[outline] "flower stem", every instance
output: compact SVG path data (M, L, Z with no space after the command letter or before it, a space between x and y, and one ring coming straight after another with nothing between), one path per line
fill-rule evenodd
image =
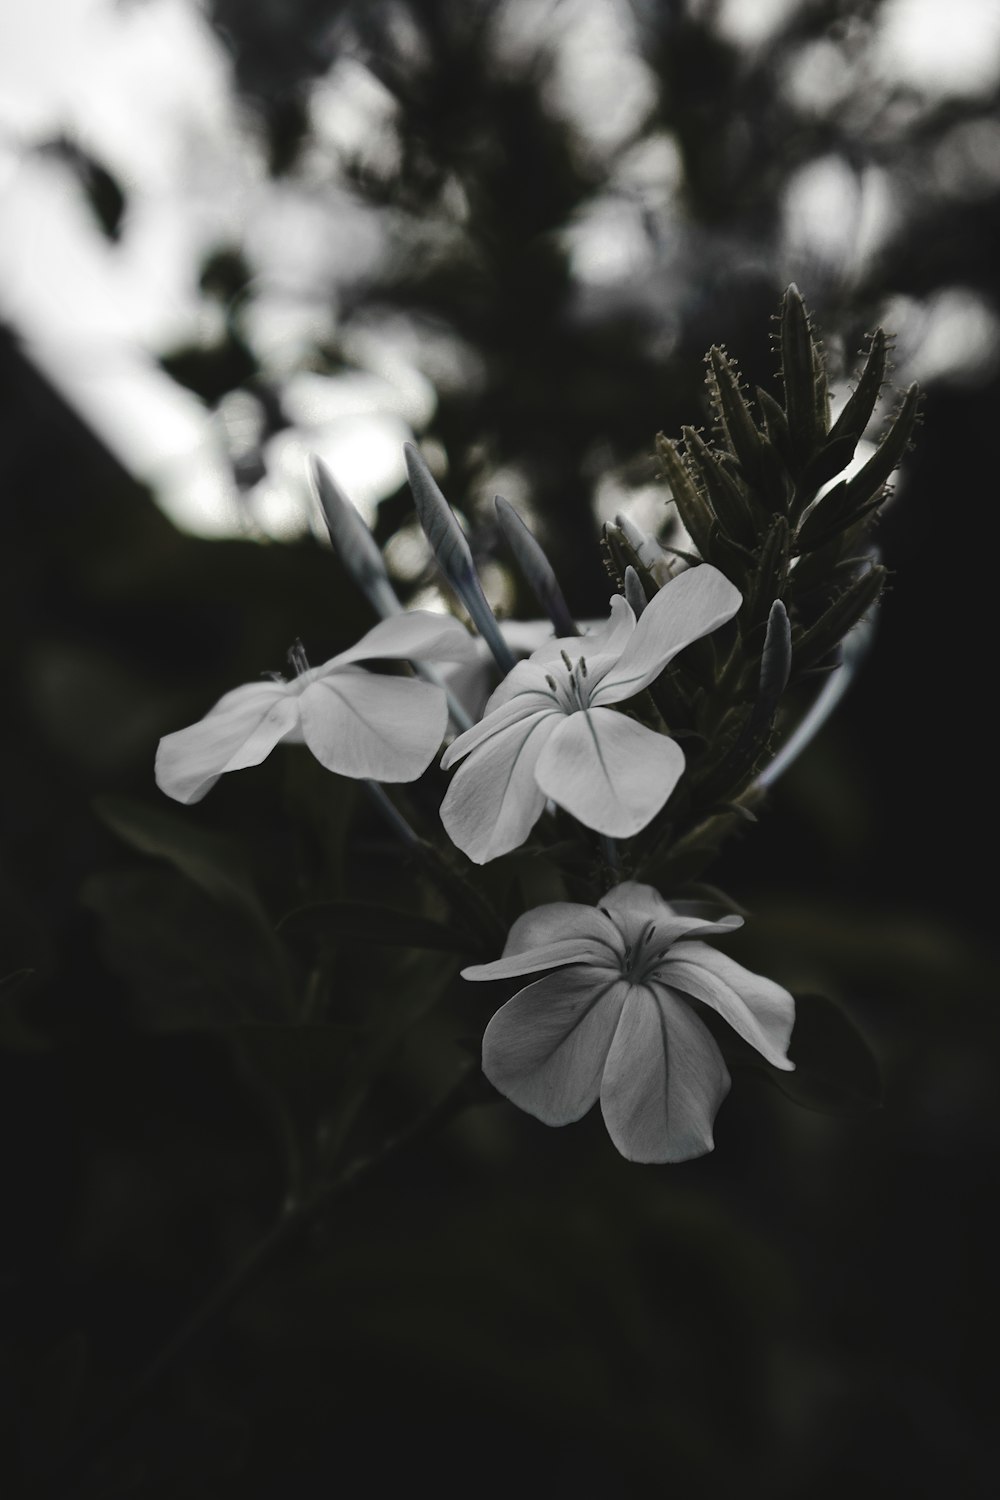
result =
M414 848L420 845L421 840L402 813L397 808L383 788L377 781L365 780L363 784L371 799L386 823L409 847Z
M490 948L498 944L501 948L506 940L507 930L490 905L453 868L435 846L419 836L392 801L379 783L365 780L364 784L372 800L386 822L420 861L435 884L470 921L473 928Z
M72 1482L74 1497L86 1492L77 1488L84 1465L94 1462L206 1334L257 1284L272 1265L294 1246L334 1203L384 1165L452 1119L468 1101L468 1085L477 1064L471 1059L463 1062L457 1077L445 1092L405 1127L389 1136L375 1150L354 1159L336 1177L315 1182L299 1196L287 1198L276 1221L223 1278L149 1362L113 1408L61 1455L56 1465L44 1475L43 1493L57 1495L62 1481Z

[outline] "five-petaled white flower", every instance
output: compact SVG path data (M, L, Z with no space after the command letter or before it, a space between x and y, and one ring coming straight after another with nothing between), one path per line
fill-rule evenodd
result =
M155 775L160 789L183 804L200 801L222 773L259 764L280 741L304 742L324 767L343 776L387 782L413 781L426 769L442 741L447 725L447 701L442 688L407 676L373 674L355 663L376 659L471 661L475 656L474 640L455 618L426 611L411 611L380 621L356 645L315 668L304 667L290 682L279 679L247 684L227 693L199 723L162 737L156 754Z
M676 742L608 706L631 698L651 683L680 650L718 627L737 613L743 597L714 566L703 564L687 570L658 590L638 620L624 597L612 597L609 623L587 635L552 640L514 667L488 700L482 721L456 738L441 760L445 769L467 756L441 803L441 819L452 841L479 865L522 844L550 798L591 829L615 837L628 837L645 827L666 802L685 767L684 753Z
M719 1046L697 1013L698 1005L711 1008L770 1063L787 1071L795 1066L786 1056L796 1008L792 995L777 984L750 971L699 940L729 932L743 923L737 915L711 922L677 912L651 886L626 881L613 888L596 907L560 902L530 910L513 924L500 960L462 970L466 979L489 980L553 970L517 993L492 1017L483 1039L483 1070L496 1088L515 1104L550 1126L578 1121L600 1097L603 1117L615 1146L628 1159L649 1163L678 1162L702 1155L713 1149L712 1123L731 1083Z

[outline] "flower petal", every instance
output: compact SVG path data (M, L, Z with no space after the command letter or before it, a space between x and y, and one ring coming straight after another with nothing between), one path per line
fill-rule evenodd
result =
M502 957L490 963L461 970L464 978L471 979L492 979L527 974L566 963L586 963L594 968L620 974L624 959L625 945L614 923L595 907L577 903L554 902L529 910L516 919L509 932Z
M595 976L589 967L575 966L547 975L519 992L492 1017L483 1037L483 1070L495 1087L511 1101L548 1125L564 1125L581 1118L598 1099L605 1062L628 989L626 982Z
M441 805L440 816L449 837L475 863L482 864L520 846L544 809L545 796L536 783L535 765L555 724L562 721L561 714L534 712L527 717L513 722L481 743L455 774Z
M582 636L558 638L546 642L531 655L531 662L543 665L560 662L563 650L574 662L583 655L589 663L592 657L605 654L619 656L627 645L636 627L635 615L625 599L617 594L610 598L610 616L608 620L585 632Z
M537 781L541 790L591 829L615 837L627 837L644 828L667 801L686 765L680 745L614 710L599 708L578 712L561 719L538 760Z
M668 663L681 649L714 630L735 615L742 602L742 595L721 572L708 563L687 570L663 586L652 598L643 613L615 668L604 677L593 696L594 703L619 702L634 695L654 680Z
M651 924L654 929L647 940L649 947L671 944L690 934L700 937L723 935L743 925L742 916L729 915L710 921L676 912L654 886L626 880L608 891L597 905L606 910L629 944L634 945L640 935L648 932Z
M530 909L517 918L509 931L504 950L504 957L526 952L543 944L572 939L591 941L619 956L624 956L624 945L615 926L597 907L573 902L552 902Z
M540 692L526 688L492 711L488 711L480 722L456 737L443 756L441 762L442 768L447 769L478 746L513 724L538 714L548 714L558 711L554 695L548 691Z
M411 659L473 662L476 657L476 642L460 622L451 616L423 610L414 610L400 613L380 621L353 647L341 653L316 670L321 675L329 668L338 668L357 661L376 659Z
M289 684L282 682L263 682L242 686L225 695L198 723L162 737L155 755L155 781L163 792L178 801L189 805L201 800L222 773L260 764L279 741L295 731L299 723L298 699L289 693Z
M462 977L471 980L490 980L520 976L566 965L586 964L591 973L619 976L621 970L617 957L611 949L586 938L573 938L537 945L523 952L507 955L486 964L471 966L461 971Z
M612 1141L626 1159L648 1163L679 1162L697 1157L713 1150L713 1120L730 1086L729 1074L713 1037L688 1005L663 987L632 986L609 1051L601 1089L602 1112Z
M666 954L659 972L662 982L710 1006L745 1040L775 1066L785 1071L795 1067L786 1055L795 1016L794 996L778 984L745 968L730 957L700 942L683 942L677 944Z
M422 774L439 748L447 726L447 707L444 692L437 687L409 677L378 675L351 667L330 671L309 683L299 696L303 737L310 750L325 768L344 776L388 782L412 781Z

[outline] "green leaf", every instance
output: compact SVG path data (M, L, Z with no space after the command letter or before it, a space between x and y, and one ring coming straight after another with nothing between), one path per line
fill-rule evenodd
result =
M93 805L98 816L118 837L138 852L165 860L214 900L249 913L269 931L270 924L246 871L247 858L237 845L222 835L200 826L190 816L128 798L107 795L95 797Z
M482 943L456 927L375 903L344 900L311 903L287 913L277 926L284 935L306 935L319 938L344 939L381 945L446 951L464 954L477 953Z
M867 1112L880 1106L882 1098L882 1083L879 1063L867 1040L844 1008L823 995L808 993L795 996L796 1016L788 1055L797 1066L790 1073L772 1067L760 1060L760 1068L781 1091L803 1107L822 1113L844 1116Z
M109 966L127 984L129 1002L137 1023L152 1031L203 1030L242 1020L273 1021L288 1013L288 975L281 950L271 933L247 921L244 910L220 903L173 868L139 866L93 873L81 888L81 902L101 919L103 952Z
M330 1109L344 1083L345 1065L350 1059L357 1037L357 1029L344 1025L323 1023L294 1025L241 1023L224 1028L224 1032L257 1078L263 1079L284 1103L299 1129L311 1130L320 1114Z

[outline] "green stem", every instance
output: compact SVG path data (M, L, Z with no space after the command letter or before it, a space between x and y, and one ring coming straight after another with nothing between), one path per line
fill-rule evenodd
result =
M410 1124L387 1138L373 1151L355 1158L336 1178L318 1181L299 1197L288 1197L275 1224L247 1251L143 1369L112 1410L62 1454L57 1464L44 1477L42 1493L56 1495L63 1481L72 1482L74 1496L87 1492L77 1488L85 1466L95 1460L155 1393L162 1383L215 1325L259 1282L266 1272L305 1235L335 1202L385 1164L450 1120L462 1109L476 1062L468 1060L449 1089Z
M365 781L364 785L383 818L425 868L439 888L470 921L472 926L490 950L498 944L503 947L508 931L490 905L453 868L436 847L418 835L378 782Z

